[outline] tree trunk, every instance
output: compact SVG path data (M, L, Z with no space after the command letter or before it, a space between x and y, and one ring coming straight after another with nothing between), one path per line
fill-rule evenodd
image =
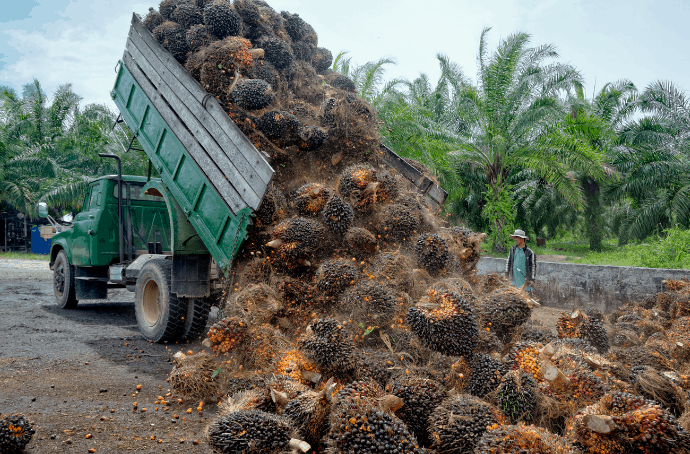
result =
M603 221L602 210L600 202L600 189L598 183L593 179L586 177L582 183L585 195L586 205L584 214L585 218L586 230L587 235L590 242L590 249L594 251L602 251Z

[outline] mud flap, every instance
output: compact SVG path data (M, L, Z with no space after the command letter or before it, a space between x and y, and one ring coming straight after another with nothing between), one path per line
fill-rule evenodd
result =
M172 279L171 293L181 298L203 298L210 296L210 275L211 255L207 254L195 254L185 255L179 254L173 256Z
M108 267L75 267L76 272L75 283L75 291L77 300L98 299L106 299L108 292Z

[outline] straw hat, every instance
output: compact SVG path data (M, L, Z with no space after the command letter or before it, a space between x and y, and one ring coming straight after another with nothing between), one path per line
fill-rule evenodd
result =
M526 240L529 240L529 237L524 234L526 233L522 230L516 229L514 233L515 234L510 235L510 238L515 238L517 237L522 238Z

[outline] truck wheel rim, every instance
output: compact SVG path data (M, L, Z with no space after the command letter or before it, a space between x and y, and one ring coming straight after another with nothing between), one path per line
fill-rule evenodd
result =
M161 310L159 301L160 291L159 287L154 280L150 280L145 283L143 293L143 318L147 325L152 327L156 325L160 317Z
M64 291L65 276L64 272L64 268L62 263L60 263L56 269L54 277L56 289L61 295Z

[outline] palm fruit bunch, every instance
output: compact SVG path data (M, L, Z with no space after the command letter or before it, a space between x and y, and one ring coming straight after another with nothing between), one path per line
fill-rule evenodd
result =
M350 337L344 331L343 327L334 319L328 318L317 320L307 327L305 334L299 342L299 347L309 360L313 361L322 371L336 371L341 372L350 370L354 367L355 361L355 348L354 343Z
M429 418L429 431L432 447L440 454L460 454L473 451L476 443L490 426L504 423L504 417L499 410L479 398L468 395L460 395L445 400L433 410Z
M503 351L504 345L495 333L489 331L483 330L479 330L479 336L478 345L476 351L478 353L490 354L493 353L499 353Z
M607 353L610 347L608 335L601 321L591 318L586 318L579 327L579 337L590 341L590 342L598 351L601 355Z
M256 119L255 123L258 130L262 132L267 138L278 143L288 143L296 134L300 126L299 120L293 115L285 111L272 110L264 113L260 117Z
M571 317L563 312L561 312L562 316L557 319L556 325L557 333L559 338L576 338L578 337L577 333L578 323L575 319L571 319Z
M300 442L291 438L292 430L289 420L272 414L257 410L240 410L223 415L211 424L207 430L209 443L216 452L227 454L234 453L257 454L269 454L278 453L294 446L301 446L302 453L308 450L306 442Z
M317 47L314 51L312 58L312 63L315 70L319 73L324 73L331 67L333 60L332 54L327 48Z
M386 325L395 314L397 303L396 297L389 287L375 281L367 280L359 283L355 286L351 287L342 294L340 299L344 306L344 310L350 313L353 313L359 322L379 326Z
M294 380L308 385L319 381L321 376L316 365L308 360L297 350L293 349L283 353L275 365L274 374L286 376Z
M565 433L574 440L584 451L595 454L626 452L646 454L661 453L681 453L690 451L690 435L678 423L672 415L655 402L636 395L620 392L612 392L605 395L599 402L584 409L568 421Z
M545 381L544 380L539 362L540 344L537 344L529 342L517 342L511 349L508 355L507 362L509 369L513 370L520 369L530 374L539 382Z
M171 15L171 19L182 26L183 28L187 29L194 25L200 25L204 24L204 20L202 10L197 5L190 3L180 3L175 9Z
M234 103L247 110L256 110L265 108L273 101L273 97L270 85L266 82L260 79L242 79L235 86L232 92L232 99Z
M524 324L514 333L513 338L515 341L532 342L546 344L554 342L558 339L549 328L531 323Z
M207 26L203 25L194 25L187 30L186 35L186 39L188 50L193 53L197 51L202 47L206 46L210 44L212 39L208 32Z
M159 12L155 11L153 7L149 7L149 12L145 18L143 22L144 27L148 29L149 31L153 32L153 30L164 22L165 20Z
M323 222L329 230L339 235L344 235L348 230L352 224L354 217L354 210L350 204L345 202L338 196L334 195L327 203L323 212Z
M328 84L335 88L349 92L356 93L356 86L354 82L350 78L337 72L333 72L328 74L325 79Z
M421 446L429 446L428 432L429 426L429 416L433 410L447 397L447 393L441 384L434 380L408 375L397 379L391 385L387 386L387 391L403 400L404 405L394 413L401 419L414 434Z
M303 41L314 44L318 44L318 39L314 29L297 14L291 14L286 11L280 12L285 22L285 30L294 42Z
M211 344L211 349L214 353L219 354L227 353L235 349L242 343L246 336L248 324L235 317L227 317L212 325L207 334Z
M293 265L293 261L309 254L317 250L320 245L323 232L323 226L316 221L299 217L284 220L273 229L271 242L267 243L268 246L275 248L282 263L289 266Z
M560 347L561 346L583 353L597 353L597 349L593 346L589 340L580 338L569 338L565 337L559 339L554 342L555 345Z
M475 353L471 355L470 368L470 372L465 390L469 394L482 398L496 389L507 370L506 366L500 361L493 358L488 355Z
M366 210L370 209L372 204L376 202L376 196L378 188L376 169L367 164L355 164L344 169L340 176L338 187L339 194L351 202L357 210Z
M686 399L682 390L667 376L647 366L636 366L631 369L629 380L633 392L648 399L653 400L659 403L676 417L678 417L684 412L685 408L684 403Z
M595 374L581 366L582 367L574 369L566 374L570 384L565 389L556 389L545 382L540 385L541 393L558 401L565 405L572 413L582 408L593 404L604 396L607 389L605 384Z
M406 318L411 329L422 342L432 350L449 355L460 356L467 356L471 355L477 343L479 332L476 320L469 303L458 294L447 292L441 293L431 289L428 292L428 300L430 304L435 304L436 308L430 309L412 307L408 310Z
M225 0L216 0L211 3L206 5L203 10L203 20L209 31L216 39L222 39L226 37L239 35L242 23L240 16L233 10L231 3Z
M292 199L295 207L302 215L315 215L323 209L329 199L330 194L330 190L320 183L308 183L298 188L294 193Z
M323 262L316 272L316 280L317 288L327 296L336 296L342 292L347 287L353 284L357 276L357 269L350 261L343 259L331 259Z
M173 56L177 60L182 63L186 62L188 49L186 39L186 32L184 28L175 22L168 21L164 22L153 30L153 34L157 41L162 44L164 48L168 50Z
M514 370L507 373L501 380L496 393L497 406L512 424L518 424L519 422L530 423L534 420L536 411L539 392L537 385L531 374L526 373L521 370Z
M275 38L269 38L261 41L261 47L265 52L265 59L269 62L276 68L279 70L284 70L292 65L294 58L294 56L290 47L285 41Z
M565 438L538 427L521 425L499 425L495 424L489 427L476 444L474 452L478 454L514 454L518 453L543 454L576 454L577 452Z
M219 364L215 357L203 352L192 355L186 355L181 352L174 354L175 365L171 371L169 381L174 392L185 396L194 399L212 400L217 398L220 387L219 379L216 379L217 374L213 373L219 368Z
M399 203L393 203L382 208L378 214L378 224L380 233L385 240L392 241L397 241L406 240L416 233L420 226L421 222L419 214L415 209Z
M448 248L444 240L436 234L426 233L418 237L415 247L415 253L417 257L417 263L424 268L430 273L437 273L445 268L449 257Z
M30 423L24 416L16 414L10 414L0 418L0 452L4 454L11 454L18 453L24 450L31 439L35 431Z
M259 208L255 211L258 227L264 227L270 225L276 217L281 215L283 208L288 204L285 195L279 190L271 186L266 193Z
M394 353L387 350L369 349L362 349L361 361L358 365L358 375L360 378L374 380L381 386L385 386L394 375L394 367L400 366L401 362Z
M310 151L319 149L325 142L328 138L328 134L326 130L320 127L314 126L301 126L297 133L299 150Z
M477 299L471 286L465 279L455 277L457 278L447 278L436 282L429 288L431 288L439 292L449 291L460 295L469 302L472 307L476 307Z
M167 21L172 20L172 14L179 4L184 2L184 0L163 0L159 5L159 10L160 14L163 18L163 19Z
M320 392L310 390L300 394L290 401L285 407L283 412L283 416L289 419L292 425L296 430L299 437L313 446L317 445L327 432L333 397L333 391L336 385L330 380Z
M353 227L349 229L345 235L345 241L351 253L359 259L362 259L370 256L378 250L378 241L373 233L366 229L358 227Z
M512 289L499 290L490 294L479 303L480 309L478 316L482 321L483 327L490 327L491 330L496 333L503 343L510 341L517 328L530 319L532 311L528 303L519 293Z

